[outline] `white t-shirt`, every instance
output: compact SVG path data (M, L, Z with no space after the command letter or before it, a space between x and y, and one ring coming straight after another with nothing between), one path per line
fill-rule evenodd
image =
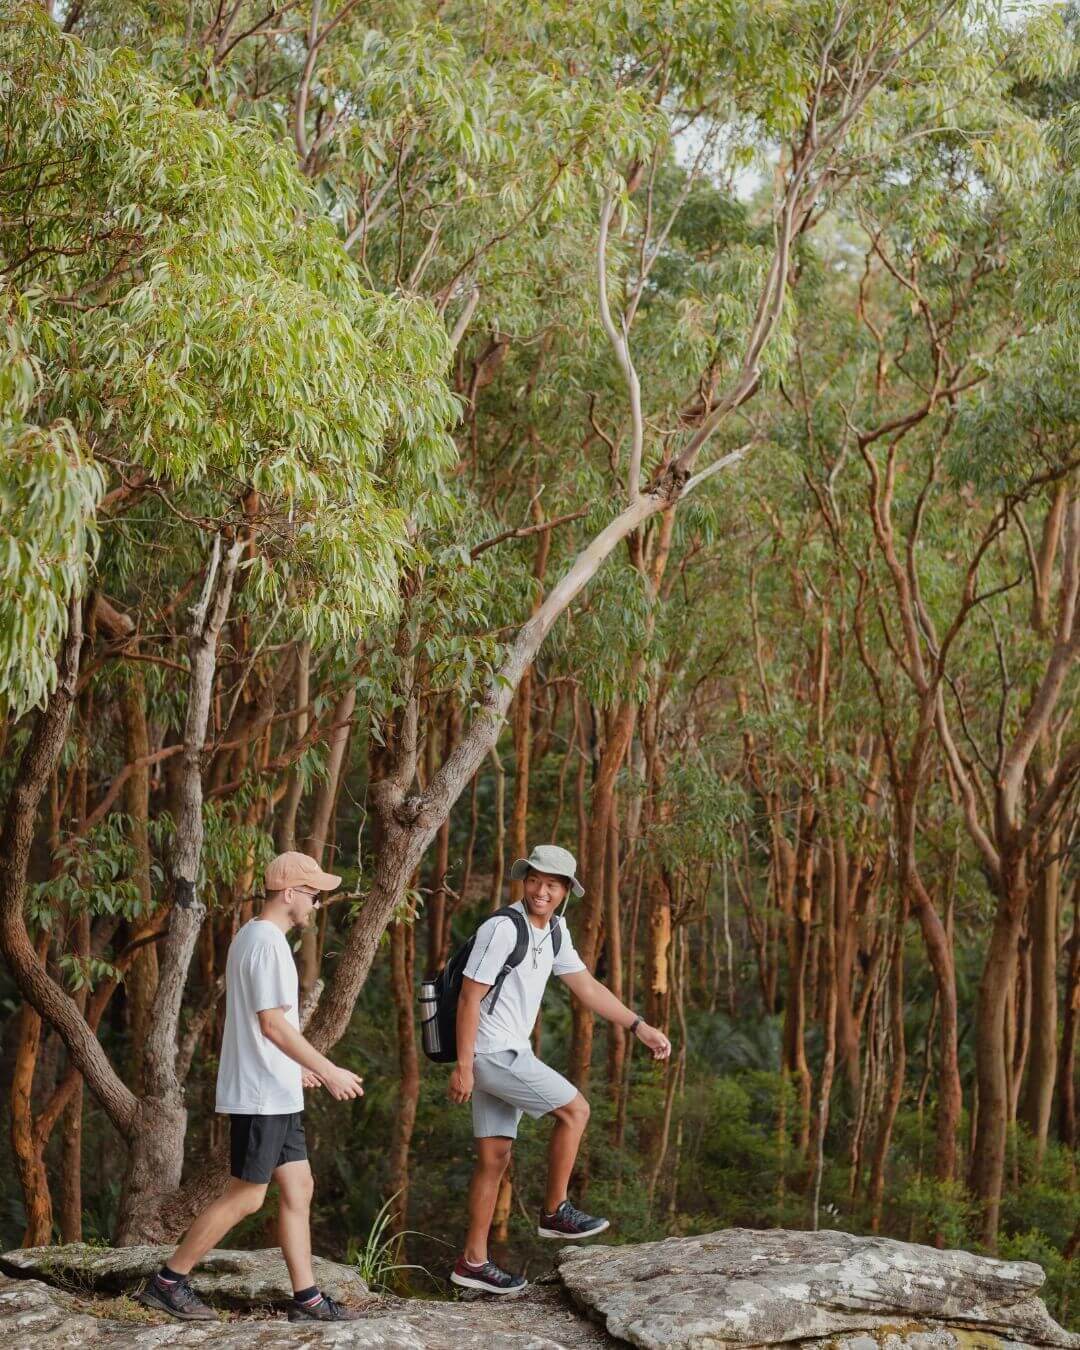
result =
M281 1007L288 1022L299 1029L299 989L297 969L286 936L276 924L258 919L249 921L237 933L229 949L226 968L226 1015L217 1081L216 1109L218 1113L263 1115L286 1114L303 1111L302 1069L261 1033L258 1012Z
M561 943L558 955L553 957L550 923L541 930L533 926L526 916L531 948L518 966L511 970L503 983L494 1012L488 1010L494 990L482 1000L475 1049L476 1053L489 1054L506 1050L527 1048L547 982L552 974L560 976L584 970L585 966L574 948L568 928L560 917ZM480 927L464 971L465 976L479 983L492 985L516 946L517 929L512 919L502 916L489 918ZM513 907L525 914L524 904L519 901Z

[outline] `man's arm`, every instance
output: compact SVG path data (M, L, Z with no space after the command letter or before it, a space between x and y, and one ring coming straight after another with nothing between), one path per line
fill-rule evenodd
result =
M455 1103L465 1103L470 1099L473 1089L473 1065L476 1038L479 1024L481 1002L492 987L463 975L456 1020L457 1063L451 1074L448 1087L448 1097Z
M637 1019L637 1014L623 1004L617 997L586 970L564 974L560 977L582 1005L607 1021L628 1029ZM671 1052L671 1043L664 1034L641 1020L635 1032L636 1037L651 1050L655 1059L667 1059Z
M286 1018L282 1007L259 1011L258 1018L262 1034L286 1055L319 1080L338 1101L363 1096L362 1079L353 1072L335 1065L312 1046L301 1033Z

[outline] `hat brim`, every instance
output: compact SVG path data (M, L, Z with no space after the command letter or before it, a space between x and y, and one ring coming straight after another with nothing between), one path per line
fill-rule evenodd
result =
M528 859L520 858L515 860L510 869L509 876L511 880L523 880L532 866ZM583 896L585 892L583 886L576 877L567 877L557 873L552 873L549 875L557 875L568 883L573 894L577 897Z
M339 888L342 880L341 876L324 872L320 870L316 876L304 879L304 884L316 886L321 890L329 892Z

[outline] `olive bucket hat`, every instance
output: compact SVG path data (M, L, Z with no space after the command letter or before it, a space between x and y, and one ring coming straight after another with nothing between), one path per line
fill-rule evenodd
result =
M584 888L576 876L577 863L574 855L567 850L555 845L537 845L527 859L522 858L515 861L510 870L510 878L514 880L522 880L530 870L560 877L568 881L573 894L578 897L584 895Z

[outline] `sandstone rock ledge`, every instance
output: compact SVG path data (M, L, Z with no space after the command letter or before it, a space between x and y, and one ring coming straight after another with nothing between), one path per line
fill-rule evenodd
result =
M611 1335L643 1350L714 1350L800 1343L805 1346L843 1346L851 1350L954 1350L1011 1346L1080 1347L1080 1337L1066 1332L1049 1315L1037 1293L1046 1276L1035 1263L999 1261L962 1251L943 1251L889 1239L828 1232L729 1230L708 1235L621 1247L562 1248L558 1256L559 1276L577 1304L602 1321Z
M533 1284L523 1298L463 1303L372 1296L352 1269L321 1261L317 1277L333 1294L363 1308L363 1320L329 1327L292 1325L273 1309L289 1294L278 1252L214 1252L195 1280L201 1292L225 1312L219 1324L179 1324L151 1314L126 1297L161 1260L160 1249L45 1248L0 1256L0 1347L24 1350L68 1350L81 1346L115 1350L188 1347L272 1350L312 1346L379 1347L383 1350L610 1350L627 1344L646 1350L731 1350L795 1344L812 1350L998 1350L1028 1346L1080 1350L1080 1339L1055 1324L1037 1294L1045 1278L1040 1267L838 1232L731 1231L629 1246L564 1247L557 1256L560 1282Z
M573 1309L556 1282L534 1286L510 1307L491 1298L472 1303L373 1296L353 1268L324 1260L316 1262L316 1279L332 1296L362 1309L364 1320L327 1327L289 1323L278 1310L291 1293L283 1260L277 1249L248 1252L216 1250L201 1265L194 1281L201 1294L223 1314L219 1323L181 1324L143 1308L130 1297L171 1252L171 1248L141 1247L110 1249L76 1245L20 1250L0 1256L0 1346L5 1350L97 1350L148 1350L167 1347L199 1347L204 1350L290 1350L294 1347L327 1346L389 1350L608 1350L616 1344L603 1329Z
M183 1350L299 1350L308 1347L339 1347L346 1350L546 1350L582 1345L612 1345L608 1339L579 1341L575 1336L558 1341L538 1332L498 1324L511 1321L510 1309L489 1307L479 1315L468 1303L413 1303L398 1310L397 1300L377 1301L363 1321L324 1326L290 1324L283 1316L215 1323L181 1324L162 1318L156 1324L131 1322L126 1314L140 1311L139 1306L93 1305L35 1280L15 1281L0 1276L0 1345L6 1350ZM573 1314L566 1314L573 1333L578 1322Z
M62 1246L16 1249L0 1256L0 1273L18 1278L37 1278L48 1284L77 1293L116 1295L135 1292L144 1280L160 1268L174 1248L149 1245L113 1248L71 1244ZM214 1249L199 1268L197 1282L200 1294L216 1307L248 1311L285 1302L291 1295L288 1272L277 1250L241 1251ZM370 1294L367 1285L351 1267L315 1257L314 1270L321 1287L334 1298L346 1302L362 1300Z

